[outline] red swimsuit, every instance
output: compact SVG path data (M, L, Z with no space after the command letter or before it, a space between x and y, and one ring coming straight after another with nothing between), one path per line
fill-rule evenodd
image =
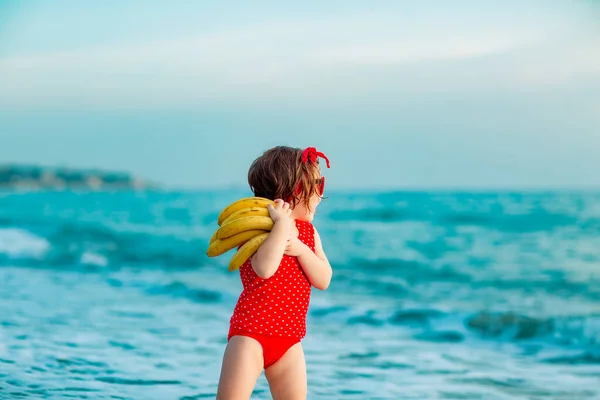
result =
M236 335L251 337L258 341L263 348L264 368L268 367L280 359L290 347L299 342L306 335L306 317L310 300L311 285L296 257L284 255L280 264L274 275L267 279L260 278L252 267L249 259L240 268L240 275L243 288L231 318L228 339ZM299 233L298 238L314 252L315 248L314 239L314 227L310 222L295 220Z

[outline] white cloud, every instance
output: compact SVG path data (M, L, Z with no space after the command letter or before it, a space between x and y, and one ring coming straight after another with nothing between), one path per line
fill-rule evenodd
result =
M343 97L345 89L349 93L382 83L378 72L399 69L394 78L408 82L426 84L422 77L403 74L411 66L425 64L435 75L431 81L439 83L453 77L435 64L446 61L467 60L516 52L538 46L557 33L549 24L525 24L511 28L509 20L486 27L466 27L459 21L427 21L420 25L390 17L376 18L361 17L345 20L280 22L184 39L100 48L90 48L83 51L24 55L0 59L0 105L6 107L71 106L126 107L163 106L211 101L229 101L239 99L280 99L286 97L311 97L324 95L329 98ZM537 60L523 56L527 64L521 75L509 77L521 84L568 77L572 74L595 72L600 63L600 53L589 52L589 42L568 51L577 53L577 57L560 60L560 64L536 65ZM490 74L490 78L506 77L506 71L496 74L476 68L474 72Z

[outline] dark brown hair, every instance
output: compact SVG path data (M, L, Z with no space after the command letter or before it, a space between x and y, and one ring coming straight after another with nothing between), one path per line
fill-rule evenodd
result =
M309 161L305 163L301 160L302 149L285 146L276 146L266 151L251 163L248 173L248 183L255 196L267 198L273 200L279 198L290 203L292 208L301 202L310 210L310 199L314 193L319 194L317 179L319 175L318 159L315 163ZM300 183L302 189L298 195L294 192Z

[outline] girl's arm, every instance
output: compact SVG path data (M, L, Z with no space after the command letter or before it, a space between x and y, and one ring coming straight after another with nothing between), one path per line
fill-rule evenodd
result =
M289 217L290 211L289 204L277 199L275 207L269 205L267 207L274 222L273 228L267 238L251 258L251 265L258 276L264 279L270 278L277 270L283 257L290 231L292 221Z
M332 269L326 256L323 250L322 243L319 235L315 227L314 231L315 247L315 253L309 247L302 243L299 239L295 238L301 245L301 249L298 253L298 260L309 280L314 287L320 290L326 290L330 283L332 276Z

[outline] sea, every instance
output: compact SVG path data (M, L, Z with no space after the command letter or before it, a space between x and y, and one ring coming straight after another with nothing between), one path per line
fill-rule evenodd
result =
M303 345L307 360L308 399L600 399L600 191L338 191L330 190L318 209L314 222L334 271L328 290L313 290ZM191 191L45 192L0 192L0 399L215 399L229 319L241 289L239 273L226 270L233 251L212 259L206 256L209 239L217 227L217 215L228 203L252 194L244 189ZM252 399L271 399L264 374L258 379Z

